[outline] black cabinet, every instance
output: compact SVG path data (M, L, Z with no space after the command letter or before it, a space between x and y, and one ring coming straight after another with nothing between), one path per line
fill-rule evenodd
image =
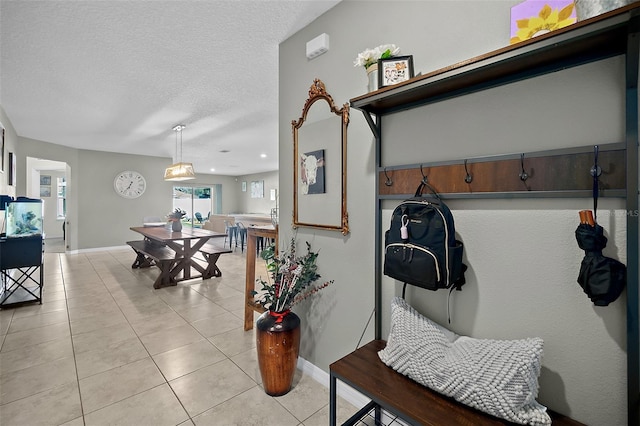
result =
M42 303L42 292L44 281L43 261L44 251L43 239L41 235L18 238L0 238L0 308L34 302Z

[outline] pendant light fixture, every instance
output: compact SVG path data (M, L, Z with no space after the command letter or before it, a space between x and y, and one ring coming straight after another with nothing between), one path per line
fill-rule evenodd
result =
M183 124L179 124L173 127L173 129L176 133L176 154L175 159L176 163L165 169L164 180L169 181L181 181L195 179L195 174L192 163L186 163L182 162L182 133L186 126ZM178 145L178 133L179 137L179 148Z

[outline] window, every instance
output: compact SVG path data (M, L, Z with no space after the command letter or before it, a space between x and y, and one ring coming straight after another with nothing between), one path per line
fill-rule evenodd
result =
M56 202L57 208L57 218L66 218L66 181L65 177L58 177L56 180L56 192L57 198Z

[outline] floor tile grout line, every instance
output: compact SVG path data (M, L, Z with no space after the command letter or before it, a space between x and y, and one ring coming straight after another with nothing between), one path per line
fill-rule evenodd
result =
M96 269L93 261L87 256L87 260L91 265L91 266L103 285L118 308L119 312L123 315L127 323L132 329L138 340L147 353L155 366L155 362L133 327L127 317L122 310L122 308L113 296L113 294L106 285L102 277ZM80 380L77 368L77 361L76 364L76 375L78 383L78 389L81 405L81 409L83 420L83 424L86 424L85 417L87 415L125 400L126 399L141 394L164 384L169 384L163 374L162 376L166 383L164 383L134 394L120 400L111 403L105 406L93 411L85 413L84 407L82 403L82 394L80 390ZM95 374L99 374L122 367L120 366ZM74 360L76 355L75 346L73 346ZM71 328L70 322L71 322L69 317L69 327ZM94 376L92 375L82 379ZM65 295L66 293L66 285L65 287ZM73 341L73 333L72 336L72 343Z
M67 287L65 281L65 272L62 267L62 258L63 254L59 254L58 257L60 265L60 272L62 279L63 289L65 296L65 301L66 309L68 320L68 324L71 343L74 362L74 367L75 371L77 388L78 396L80 404L80 411L82 419L83 425L86 425L84 410L83 399L80 384L80 377L79 379L77 360L75 347L74 342L74 338L71 326L71 320L69 310Z
M141 337L137 331L136 331L131 322L124 312L122 312L122 307L114 300L124 317L136 336L138 340L164 380L164 384L166 384L184 411L190 421L195 424L191 415L178 395L154 358L142 341ZM166 306L183 319L185 320L188 325L206 341L215 347L215 345L211 342L185 318L163 299L159 296L157 296ZM110 290L107 287L107 291L113 296ZM112 405L123 400L121 400L108 405ZM224 352L225 359L229 359ZM146 390L137 394L149 391L150 389ZM189 291L195 291L191 287ZM189 346L188 344L179 347ZM153 389L161 385L150 388ZM135 395L130 395L129 398ZM179 348L174 348L173 350ZM192 372L188 374L194 373Z
M114 296L114 287L108 286L105 281L105 273L128 269L126 264L118 260L113 253L109 253L110 258L108 260L102 259L96 256L84 256L84 260L91 266L92 272L96 274L109 294L111 299L116 305L120 314L122 314L126 324L132 328L133 333L145 350L145 353L149 356L161 375L163 382L158 385L146 390L146 391L167 384L185 412L191 423L195 424L194 418L202 413L191 416L182 402L173 389L170 382L160 368L158 364L147 348L142 342L140 332L133 329L131 318L124 314L123 307ZM157 296L158 300L162 300L164 306L168 307L170 311L176 314L194 329L203 341L209 342L212 346L221 351L224 357L221 361L228 360L241 370L254 384L250 389L254 387L261 388L261 385L227 354L219 348L210 338L216 336L205 337L205 332L197 329L188 318L185 310L182 314L176 310L182 306L179 299L173 299L169 297L164 298ZM218 304L219 299L211 299L211 293L205 293L205 286L195 287L194 286L208 283L202 281L183 286L188 287L189 293L196 294L204 300L220 307L222 311L221 315L230 314L235 318L239 318L234 312L223 306ZM68 303L68 292L69 288L68 276L74 273L74 269L70 268L64 269L62 266L64 254L56 255L61 266L59 272L63 276L62 289L64 293L65 308L67 313L67 325L71 332L71 320L70 307ZM78 391L80 393L80 379L78 373L78 367L76 355L76 351L73 334L69 333L72 340L72 346ZM298 419L291 411L276 398L270 397L277 401L282 408L293 416L300 426L310 417L314 415L325 407L322 407L303 420ZM249 390L245 390L222 401L215 405L204 410L203 413L211 409L248 391ZM239 291L238 289L223 282L211 283L227 287L232 290ZM79 394L83 419L85 422L85 415L90 413L84 413L84 406L82 406L82 395ZM179 347L188 346L188 344L179 346ZM191 306L188 302L185 306ZM145 285L148 283L141 283L139 284ZM134 396L130 394L127 398ZM172 296L168 292L167 296ZM114 261L113 265L110 261ZM112 403L104 407L114 404ZM228 307L232 306L227 304Z

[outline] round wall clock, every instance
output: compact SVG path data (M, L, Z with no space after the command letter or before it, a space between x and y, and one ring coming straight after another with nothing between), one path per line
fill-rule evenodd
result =
M146 188L146 182L144 178L140 173L133 171L123 171L116 176L114 180L114 188L116 193L122 197L131 199L136 198L142 195Z

